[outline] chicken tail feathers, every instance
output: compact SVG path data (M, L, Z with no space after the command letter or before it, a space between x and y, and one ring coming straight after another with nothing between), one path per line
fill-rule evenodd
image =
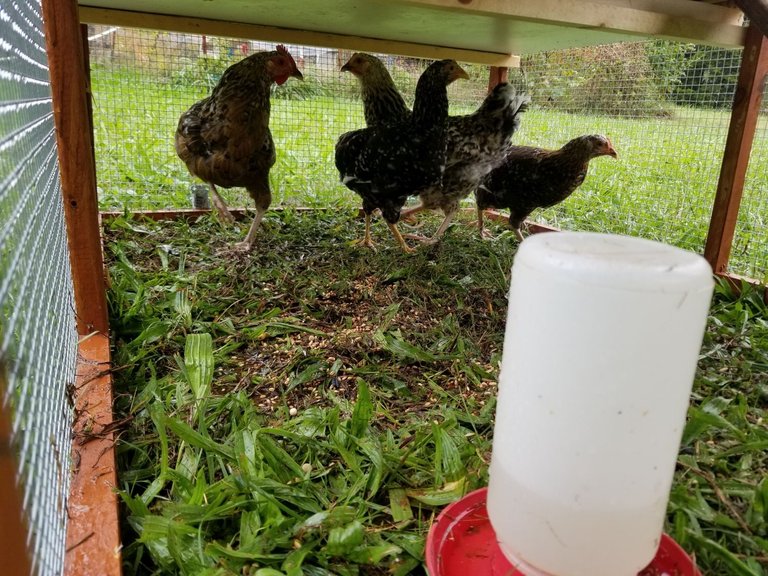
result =
M531 103L531 99L529 95L525 92L521 92L516 95L513 100L511 107L515 115L522 113L528 110Z

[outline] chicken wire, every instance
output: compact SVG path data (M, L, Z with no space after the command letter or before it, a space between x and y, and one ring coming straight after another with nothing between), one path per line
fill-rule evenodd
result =
M91 72L94 96L95 145L101 210L138 210L192 207L191 186L201 181L190 175L174 151L173 138L180 115L198 100L208 96L226 67L256 51L273 50L276 44L183 34L98 26L89 26ZM334 144L340 133L365 126L357 79L339 70L353 52L303 46L287 45L305 77L304 82L292 79L273 90L270 125L277 151L277 162L270 174L274 205L324 206L340 203L358 205L358 198L340 183L334 163ZM458 81L448 88L454 114L472 111L485 96L488 83L487 67L467 65L473 81ZM381 55L410 106L418 77L430 62L423 60ZM243 189L222 190L223 197L233 206L253 205Z
M615 44L522 56L521 69L510 70L510 80L527 90L534 100L514 138L516 143L556 148L580 134L603 133L610 137L619 155L618 162L606 157L592 161L586 182L563 204L531 214L533 220L564 229L607 231L656 239L699 252L703 250L723 154L741 51L662 41ZM226 67L254 51L273 49L275 44L154 31L90 26L90 40L100 207L104 210L141 210L191 207L193 178L173 152L173 137L180 113L209 93ZM339 70L351 52L303 46L288 46L306 77L304 83L293 79L273 90L271 125L279 158L270 175L274 205L359 206L359 199L339 183L332 150L339 133L365 126L356 78ZM768 171L765 138L757 138L732 271L761 278L766 274L765 188ZM452 114L474 111L487 91L489 68L466 64L472 80L456 82L449 87ZM418 76L428 61L380 54L410 105ZM233 189L222 193L232 206L251 205L243 190Z
M606 158L593 160L585 184L563 203L532 215L535 220L561 228L622 233L656 239L699 252L703 251L724 153L742 51L671 42L653 41L637 43L625 43L524 56L521 66L534 102L518 133L519 141L556 148L580 133L599 132L609 135L619 155L618 162ZM764 280L768 271L768 227L766 207L768 200L768 142L765 137L766 109L764 103L744 190L744 198L729 271ZM535 115L551 118L538 123L529 121ZM532 131L532 125L546 129Z
M70 273L57 161L51 98L40 3L33 0L14 0L0 5L0 355L6 370L7 389L2 391L2 407L12 412L12 436L19 463L17 479L23 489L23 508L28 527L27 541L35 575L61 574L63 568L66 530L66 506L69 484L72 410L67 400L68 384L74 380L77 339L73 306L73 291Z
M755 137L755 143L751 156L746 178L746 183L732 248L732 255L730 263L733 272L759 280L764 284L768 284L768 204L768 184L765 179L768 172L768 114L764 111L768 109L768 100L764 93L762 108L764 113L759 116Z

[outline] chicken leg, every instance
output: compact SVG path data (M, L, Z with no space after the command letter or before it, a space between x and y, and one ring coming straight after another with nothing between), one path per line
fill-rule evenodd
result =
M266 210L261 209L257 206L256 213L245 239L242 241L235 244L234 249L238 251L247 252L252 249L254 240L258 229L260 225Z
M248 193L254 199L255 205L256 213L250 227L245 239L235 244L234 248L239 251L249 252L252 249L256 234L259 228L264 216L270 205L272 198L268 178L265 174L260 181L247 188Z
M484 228L484 210L479 207L476 208L477 212L477 224L476 222L481 239L488 239L492 237L492 233Z
M402 249L405 253L410 253L414 252L414 249L407 245L404 239L396 225L392 223L387 223L387 224L396 240L398 244Z
M431 237L427 237L415 234L408 234L404 235L405 238L417 240L425 244L432 245L437 243L447 229L456 213L458 209L454 209L445 213L444 219L436 231Z
M361 245L370 248L375 251L376 250L374 242L372 241L371 232L371 216L369 213L365 213L365 233L363 239L358 239L353 242L353 245Z
M418 205L414 207L402 211L399 219L403 221L407 220L412 221L415 225L415 219L413 219L413 215L423 211L427 209L423 202Z
M212 183L208 183L212 192L212 200L221 220L228 223L234 223L235 219L230 212L225 202L218 192L214 184Z

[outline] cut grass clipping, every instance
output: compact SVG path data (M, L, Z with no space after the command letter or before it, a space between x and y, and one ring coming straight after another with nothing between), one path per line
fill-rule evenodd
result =
M246 256L227 251L245 232L246 221L237 228L222 228L214 218L160 223L123 218L109 222L106 233L118 416L128 421L118 444L126 574L209 574L290 575L423 574L424 539L441 508L469 491L487 484L496 384L504 330L509 272L517 245L509 232L497 227L495 241L480 241L464 215L437 247L421 247L413 256L399 252L382 222L373 223L377 253L350 245L363 231L353 211L284 212L269 212L254 253ZM739 298L719 285L709 321L671 499L666 530L693 555L704 573L765 576L768 559L768 506L766 402L768 398L768 319L760 295L747 289ZM422 230L432 231L441 218L428 216Z

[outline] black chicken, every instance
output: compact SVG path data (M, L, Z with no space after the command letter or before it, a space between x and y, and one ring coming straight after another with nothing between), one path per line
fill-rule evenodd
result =
M511 146L507 152L504 162L489 174L478 188L476 195L478 225L481 236L486 235L483 226L483 210L490 208L510 208L509 223L518 238L522 242L521 225L533 210L552 206L566 199L585 180L590 160L599 156L608 155L616 158L617 154L608 138L601 135L585 135L573 139L558 150L549 150L541 148L524 146Z
M400 216L400 211L409 196L426 187L439 184L445 168L446 152L446 126L448 114L447 85L459 78L468 78L467 73L453 60L441 60L431 64L420 77L416 89L414 110L410 118L387 126L376 126L342 134L336 145L335 161L342 183L362 197L366 220L365 237L359 242L373 248L370 232L370 215L376 208L380 209L398 244L407 252L413 251L405 242L396 225Z
M303 78L288 50L281 45L274 51L256 53L230 66L224 73L210 96L198 102L181 115L175 137L176 151L191 173L209 184L214 205L223 219L230 222L234 220L216 188L217 184L226 188L244 186L256 203L256 214L245 240L236 246L241 249L250 249L262 218L271 203L269 172L277 159L269 126L270 110L270 88L272 83L282 84L290 77Z
M516 95L515 89L506 83L499 85L490 93L477 111L469 115L449 117L447 127L447 151L446 166L441 185L432 186L416 191L420 198L420 205L403 211L401 217L405 218L426 209L441 209L446 217L430 239L416 234L405 236L428 243L436 243L447 228L458 209L461 200L474 192L481 181L504 157L505 148L520 122L518 114L526 109L529 99L525 94ZM343 67L341 71L351 71L360 81L366 122L368 126L385 125L409 117L410 113L383 62L375 56L363 53L355 53Z

